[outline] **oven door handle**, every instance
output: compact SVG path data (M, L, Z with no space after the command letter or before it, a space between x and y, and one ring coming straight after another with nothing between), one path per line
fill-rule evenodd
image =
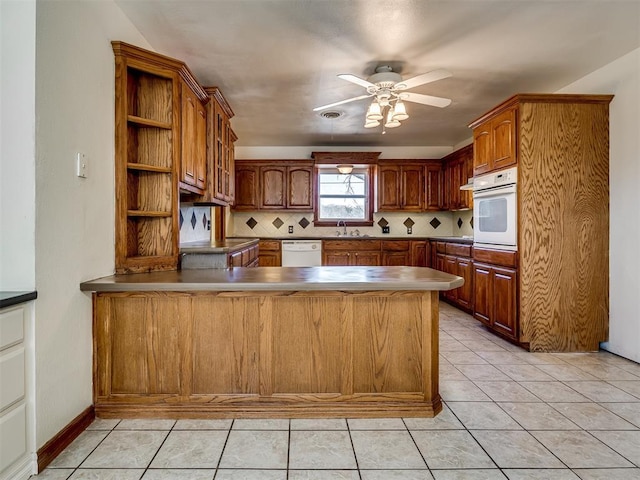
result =
M516 188L516 184L510 184L512 185L501 186L489 189L481 190L477 190L473 192L473 198L482 198L492 196L501 195L505 194L516 193L517 189Z

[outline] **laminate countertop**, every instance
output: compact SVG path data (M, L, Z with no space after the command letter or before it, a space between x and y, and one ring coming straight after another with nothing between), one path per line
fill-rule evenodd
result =
M229 238L222 241L211 241L192 242L180 244L180 253L190 254L199 253L231 253L258 243L259 239L257 238Z
M462 286L464 282L463 278L428 268L395 266L386 267L330 266L318 266L314 267L265 267L189 270L118 275L109 276L81 283L79 288L83 291L102 292L170 291L375 291L379 290L396 291L436 291L449 290Z
M15 305L29 301L37 299L37 291L0 291L0 308L3 308Z
M424 237L418 236L414 237L402 236L389 236L385 235L375 236L344 236L328 235L326 236L312 236L308 237L296 236L266 237L256 237L256 240L276 240L280 241L285 240L291 240L295 241L306 240L379 240L383 241L416 240L416 241L425 240L451 242L473 245L473 238L457 236L432 236ZM233 237L229 237L227 241L243 240L245 241L250 240L246 238L242 239Z

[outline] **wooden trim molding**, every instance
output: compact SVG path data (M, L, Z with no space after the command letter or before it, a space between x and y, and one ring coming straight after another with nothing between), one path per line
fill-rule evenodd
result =
M95 413L94 406L90 405L52 438L41 447L37 452L38 473L42 472L64 449L68 446L92 423L95 418Z
M311 156L315 161L316 164L329 164L338 163L361 164L376 164L379 156L382 152L312 152Z

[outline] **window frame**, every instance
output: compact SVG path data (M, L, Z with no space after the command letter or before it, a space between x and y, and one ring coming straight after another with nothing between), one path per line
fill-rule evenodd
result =
M325 219L319 218L320 210L320 173L329 173L332 169L335 173L336 166L325 165L315 167L313 176L314 188L313 210L314 214L313 224L320 227L324 226L335 227L339 221L343 221L349 226L373 226L374 198L374 166L358 164L360 165L354 165L354 170L365 170L367 180L365 183L365 219L361 220L347 219Z

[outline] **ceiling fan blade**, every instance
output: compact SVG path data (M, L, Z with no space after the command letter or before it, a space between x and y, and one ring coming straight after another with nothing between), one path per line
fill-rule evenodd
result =
M394 87L394 89L399 90L405 90L428 83L443 79L452 76L452 73L446 70L442 69L438 69L433 71L410 78L397 83Z
M336 106L355 101L359 100L373 96L373 95L369 94L365 94L360 96L351 98L337 102L329 104L314 108L313 111L319 111L328 108Z
M337 76L344 80L351 82L366 88L370 87L374 87L375 88L374 84L364 79L363 79L351 74L341 74Z
M447 98L433 96L415 93L403 92L400 96L401 100L412 102L443 108L451 104L452 100Z

